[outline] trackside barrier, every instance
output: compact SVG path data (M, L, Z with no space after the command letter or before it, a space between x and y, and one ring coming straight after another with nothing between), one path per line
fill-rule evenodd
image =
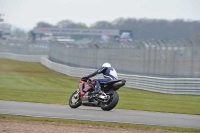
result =
M140 89L150 91L163 93L176 94L183 94L200 95L200 78L163 78L144 76L136 75L118 74L119 79L124 79L127 81L125 86L127 87ZM41 64L51 69L64 74L75 77L82 77L87 75L95 71L95 69L88 69L84 68L72 67L60 64L53 62L48 59L44 57L42 57L41 60Z
M49 54L49 59L54 62L65 64L70 64L70 66L88 68L97 68L103 64L104 62L108 62L112 64L118 72L122 73L155 77L168 78L200 78L200 38L197 37L193 38L188 38L180 40L167 40L169 41L161 40L144 41L132 42L93 42L84 44L82 43L72 43L66 42L50 41Z
M1 53L0 51L0 58L4 58L9 59L21 61L34 62L40 62L42 56L43 57L49 57L46 55L24 55L9 53Z
M127 87L140 89L150 91L163 93L176 94L183 94L200 95L200 78L165 78L145 76L136 75L118 74L119 79L124 79L127 81L125 86ZM95 71L95 69L88 69L84 68L72 67L60 64L50 61L47 57L47 55L23 55L8 53L0 53L0 58L4 58L21 61L36 62L40 62L45 66L51 69L69 76L78 77L82 77L87 75ZM102 76L98 76L99 79Z

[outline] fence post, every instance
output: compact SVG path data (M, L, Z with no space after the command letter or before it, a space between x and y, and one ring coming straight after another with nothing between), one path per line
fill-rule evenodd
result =
M190 41L191 47L191 68L190 71L191 69L190 75L191 73L191 77L194 77L194 45L192 41L188 38L189 43Z

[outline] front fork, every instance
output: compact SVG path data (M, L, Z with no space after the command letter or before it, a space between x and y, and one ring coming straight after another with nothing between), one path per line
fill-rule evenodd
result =
M74 98L77 98L79 95L80 91L81 90L77 89L76 94L75 93Z
M77 93L74 95L79 96L80 99L82 100L82 99L85 94L82 90L78 89L77 88Z

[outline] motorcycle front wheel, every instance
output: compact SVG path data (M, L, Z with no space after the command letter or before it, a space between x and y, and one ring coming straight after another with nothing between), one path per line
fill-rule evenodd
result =
M117 92L115 91L113 91L113 92L109 94L110 98L108 101L109 102L102 102L100 103L101 109L105 111L109 111L113 109L117 104L119 99L119 96Z
M81 105L81 101L79 96L79 92L75 91L71 96L69 100L69 106L72 108L76 108L80 106Z

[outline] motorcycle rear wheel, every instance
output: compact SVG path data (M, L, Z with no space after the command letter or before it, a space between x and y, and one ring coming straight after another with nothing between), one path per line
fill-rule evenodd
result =
M69 100L69 106L72 108L76 108L80 106L81 105L81 101L79 97L79 93L78 95L76 90L71 96ZM76 97L76 95L77 95L77 96Z
M113 109L117 104L119 100L119 96L117 92L115 91L113 91L110 96L110 100L109 101L105 103L101 102L100 105L102 110L107 111L109 111Z

